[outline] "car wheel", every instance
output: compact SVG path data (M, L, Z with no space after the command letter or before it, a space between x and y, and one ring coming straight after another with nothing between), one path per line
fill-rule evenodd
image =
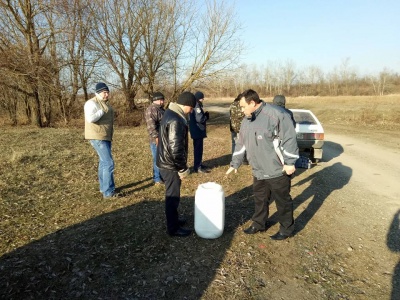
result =
M315 161L313 148L310 149L309 159L314 163Z
M318 163L320 160L320 158L315 158L314 155L314 149L312 149L314 148L310 149L310 157L309 155L310 160L314 163Z

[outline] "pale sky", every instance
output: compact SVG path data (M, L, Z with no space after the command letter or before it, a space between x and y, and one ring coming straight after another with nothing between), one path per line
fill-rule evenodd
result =
M289 60L294 62L296 67L301 69L305 67L314 65L319 67L325 72L332 71L334 67L339 67L345 60L349 59L348 65L361 74L367 74L376 75L385 68L400 73L400 0L236 0L236 12L244 30L241 35L246 47L246 51L241 60L247 64L266 65L270 62L284 62Z

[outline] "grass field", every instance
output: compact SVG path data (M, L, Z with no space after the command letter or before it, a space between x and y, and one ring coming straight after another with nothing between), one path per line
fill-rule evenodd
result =
M224 176L230 161L230 137L228 121L223 115L212 113L205 148L205 163L214 167L208 178L203 174L192 174L182 185L181 213L188 217L189 225L193 226L194 197L197 186L206 181L216 181L224 187L226 198L226 222L223 236L216 240L205 240L194 235L186 239L171 238L165 234L164 189L152 185L151 156L145 127L116 127L113 150L116 167L116 184L124 196L116 200L103 200L98 190L97 173L97 157L90 145L83 139L83 128L40 129L28 127L13 128L3 127L0 134L1 155L0 164L0 298L5 299L253 299L264 299L265 295L274 295L274 290L291 283L280 282L279 267L269 259L269 255L278 255L280 248L288 245L280 244L271 249L256 237L246 237L245 241L240 231L252 215L253 209L250 168L245 166L241 176ZM288 107L312 109L329 130L348 130L349 134L367 134L371 130L381 131L383 141L389 131L399 135L400 123L400 96L388 96L381 98L364 97L338 98L288 99ZM346 299L347 290L337 290L327 283L320 283L324 288L310 287L313 296L334 299ZM301 259L293 268L292 278L299 290L316 280L305 274ZM295 257L302 257L306 245L301 239L290 250ZM227 107L232 99L218 99L208 103ZM264 280L266 273L272 282Z

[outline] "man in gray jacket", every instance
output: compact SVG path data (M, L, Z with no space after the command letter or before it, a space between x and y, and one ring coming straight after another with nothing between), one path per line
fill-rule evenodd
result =
M271 196L273 192L277 208L278 219L280 224L280 230L270 238L274 240L283 240L293 235L294 228L293 203L290 195L291 181L291 176L295 171L295 163L299 156L295 130L290 117L285 111L275 106L263 102L254 90L249 89L243 92L240 102L240 106L245 116L242 122L232 159L227 174L239 168L244 159L244 153L247 152L247 158L252 168L253 178L253 186L255 201L255 211L252 217L252 225L243 231L247 234L252 234L266 230L266 223L269 216L269 205L272 201Z

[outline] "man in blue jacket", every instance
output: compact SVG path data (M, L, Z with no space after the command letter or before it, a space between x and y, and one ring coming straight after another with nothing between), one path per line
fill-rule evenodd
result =
M152 102L146 110L145 113L145 117L147 128L149 135L150 147L153 159L153 179L156 186L164 183L161 177L160 172L156 164L156 155L158 140L158 136L160 124L162 117L164 113L164 95L160 92L155 92L152 97Z
M196 105L194 109L190 114L189 119L189 126L191 138L193 139L194 159L194 172L205 173L209 173L210 171L207 167L202 164L204 139L207 137L206 130L206 122L209 118L209 112L204 112L203 107L204 94L199 91L194 94L196 101Z
M253 187L255 202L255 211L252 217L252 225L243 231L247 234L252 234L266 230L266 223L269 216L269 205L272 201L271 195L273 194L276 203L278 219L280 226L279 232L269 237L273 240L283 240L293 235L294 228L293 203L290 193L291 183L291 176L295 171L295 163L299 156L295 130L290 115L280 108L262 101L254 90L249 89L243 92L240 102L240 106L245 116L241 125L232 159L227 174L238 169L243 162L245 152L247 152L247 158L252 169L253 179Z

